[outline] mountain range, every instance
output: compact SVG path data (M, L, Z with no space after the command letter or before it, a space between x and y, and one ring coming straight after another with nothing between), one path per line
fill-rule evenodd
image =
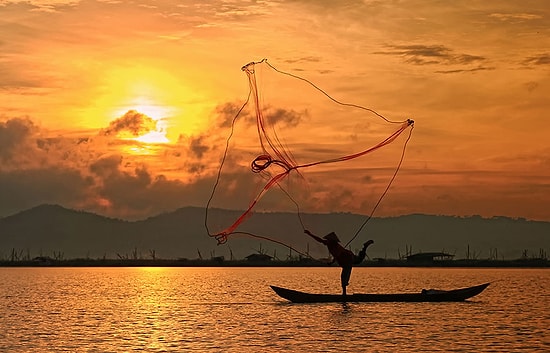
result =
M0 219L0 259L44 256L67 259L80 258L148 258L152 257L169 259L223 256L229 258L241 259L252 253L262 252L282 259L297 254L273 242L248 236L231 236L226 244L218 245L215 239L209 236L205 224L206 209L198 207L186 207L138 221L128 221L110 218L87 212L68 209L58 205L42 205ZM503 217L483 218L479 216L461 217L414 214L405 216L369 219L362 230L351 244L352 250L357 250L366 239L375 239L375 244L369 248L369 258L395 258L411 253L441 251L455 255L456 259L471 258L517 259L523 256L536 257L546 253L550 246L550 222L533 221ZM296 214L280 212L264 213L259 212L247 219L240 230L280 241L315 257L328 257L326 249L303 233L303 228ZM345 244L367 219L364 215L345 213L301 214L302 222L310 227L312 232L321 236L334 230ZM240 215L240 211L213 209L208 211L208 222L226 224Z

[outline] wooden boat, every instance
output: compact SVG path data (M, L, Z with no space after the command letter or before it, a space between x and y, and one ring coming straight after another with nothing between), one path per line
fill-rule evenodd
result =
M459 302L475 296L482 292L490 283L487 283L470 287L451 290L423 290L419 293L374 294L351 294L344 296L340 294L321 294L307 293L275 286L270 286L279 296L292 302L297 303L319 303L342 302Z

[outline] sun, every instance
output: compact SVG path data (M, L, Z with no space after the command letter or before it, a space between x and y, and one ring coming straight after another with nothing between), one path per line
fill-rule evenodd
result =
M148 98L138 97L129 104L132 108L128 109L126 107L121 110L123 111L134 110L151 118L156 122L156 129L145 133L137 137L132 138L133 140L149 144L163 144L171 142L167 136L168 126L168 118L172 113L170 107L152 103Z
M142 61L129 64L111 63L98 76L97 83L88 99L89 104L78 113L76 121L83 128L103 130L131 111L145 115L155 123L141 129L133 125L131 130L124 131L124 123L117 125L117 138L128 141L124 150L133 154L151 154L160 153L165 148L180 141L181 136L192 136L203 133L209 129L210 122L208 118L211 114L214 106L212 96L203 88L196 88L186 72L180 68L166 67L161 67L154 62Z
M135 140L143 143L152 143L159 144L164 143L168 143L171 141L166 137L166 133L161 131L153 131L136 138L135 139Z
M147 116L155 122L154 130L148 129L141 130L138 135L126 132L117 136L122 139L136 142L135 148L151 148L157 150L164 145L177 143L182 135L189 136L202 133L209 129L209 118L214 105L210 96L200 89L193 88L193 84L183 72L179 76L174 72L148 62L128 64L113 63L103 72L94 91L95 95L90 97L88 107L79 112L79 124L84 127L92 129L103 129L130 111L134 111Z

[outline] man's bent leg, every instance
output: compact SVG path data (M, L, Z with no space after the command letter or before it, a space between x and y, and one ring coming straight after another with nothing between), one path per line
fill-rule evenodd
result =
M361 250L354 258L354 264L359 264L363 261L366 256L366 252L369 245L370 246L373 242L374 241L370 240L363 244L363 248Z

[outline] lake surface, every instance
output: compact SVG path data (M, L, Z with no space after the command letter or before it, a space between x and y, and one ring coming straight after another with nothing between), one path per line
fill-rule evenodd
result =
M550 269L355 268L348 292L416 292L424 288L449 289L493 282L483 293L465 303L399 303L291 304L276 296L269 288L269 284L313 292L339 293L339 269L334 267L318 268L0 268L0 352L322 352L550 352Z

